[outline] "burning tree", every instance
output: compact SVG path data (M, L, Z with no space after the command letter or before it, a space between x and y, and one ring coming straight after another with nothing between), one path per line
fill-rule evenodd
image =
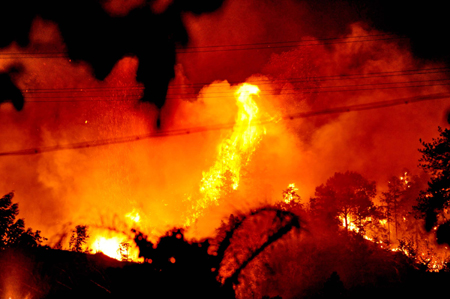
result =
M398 177L394 176L389 179L388 184L388 191L382 193L381 201L385 204L386 216L388 228L388 236L390 242L390 228L393 222L395 230L395 238L398 238L398 214L400 200L402 195L405 190L404 182Z
M130 243L126 242L121 242L123 243L120 243L118 251L119 255L120 255L121 261L129 261L129 255Z
M425 220L425 227L427 231L436 230L436 235L438 243L445 243L450 244L450 222L447 217L450 200L450 130L446 129L442 130L439 126L438 130L441 135L429 143L420 141L424 147L418 150L423 154L419 166L427 172L431 177L426 191L421 192L416 209Z
M300 212L304 207L300 197L297 193L298 189L298 188L295 187L295 184L289 184L288 188L284 189L282 192L282 201L276 204L276 207L281 210L287 210L296 213Z
M345 228L349 231L351 223L357 229L358 233L363 234L365 226L367 223L366 219L375 214L375 208L372 201L376 193L376 187L375 182L370 182L361 175L355 172L348 171L344 173L336 172L332 177L327 180L326 184L317 187L315 193L315 198L311 198L311 209L319 216L329 223L338 223L339 219L342 219Z
M425 180L425 176L412 175L407 169L399 176L392 176L388 182L388 191L382 193L381 200L384 204L383 208L385 213L386 221L388 228L388 237L391 242L391 226L394 230L395 234L395 239L414 236L417 241L420 228L419 228L417 219L415 219L415 213L413 209L420 191L424 184Z

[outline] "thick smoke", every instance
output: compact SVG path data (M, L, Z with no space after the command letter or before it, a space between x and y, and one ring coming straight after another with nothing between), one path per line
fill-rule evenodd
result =
M91 66L90 73L96 78L101 80L105 79L119 60L125 56L133 56L138 58L139 62L136 72L137 81L143 83L146 88L141 95L141 101L150 102L161 108L164 104L169 82L174 76L174 66L176 62L176 46L185 45L189 39L181 17L182 13L190 12L197 14L214 11L220 7L224 0L208 1L131 1L125 4L122 0L110 0L100 1L82 0L75 2L65 2L50 0L33 1L26 0L2 5L0 12L0 28L5 29L0 36L0 48L19 46L15 51L2 53L2 58L8 60L27 57L63 59L67 57L73 60L86 62ZM52 44L30 44L29 31L37 16L56 23L64 41L65 51L57 51ZM8 100L12 101L18 109L22 107L21 103L23 99L15 93L20 91L16 88L14 93L9 92L9 98L0 97L1 102ZM8 85L9 80L1 76L0 85ZM22 49L28 46L32 49Z
M337 171L357 171L370 180L376 180L381 188L388 177L408 168L414 172L419 156L420 138L427 140L437 135L437 125L445 126L447 106L446 99L366 111L279 120L280 116L342 106L447 92L445 72L422 74L427 69L442 67L439 63L422 60L413 55L407 42L397 39L366 42L331 43L323 38L332 37L348 38L337 41L356 41L358 36L378 36L383 33L362 22L352 24L359 16L347 2L334 2L330 6L286 0L282 1L227 1L221 11L199 17L189 14L183 15L191 40L190 47L249 44L258 49L208 52L179 53L175 77L168 89L167 101L161 112L161 125L164 131L204 127L233 122L236 112L233 93L237 83L247 81L260 86L261 95L255 99L261 111L261 117L275 120L265 124L266 132L244 172L239 190L206 211L195 228L195 237L210 236L223 218L237 210L243 211L281 199L281 191L295 182L304 203L314 194L314 189ZM173 226L182 226L192 205L188 198L197 192L202 175L215 162L217 146L230 133L228 129L141 140L136 142L23 156L5 156L0 159L1 170L0 191L3 195L14 190L27 226L42 230L45 236L52 237L78 224L87 224L93 227L112 227L122 231L129 228L125 215L135 210L141 214L144 232L157 236ZM102 81L95 79L88 64L60 59L21 59L24 69L15 83L24 92L26 99L23 111L17 113L10 104L2 104L0 112L0 152L139 135L157 132L154 123L160 112L152 106L138 102L144 87L136 77L142 61L134 57L125 57L112 66L111 73ZM51 42L60 51L66 46L56 24L36 18L31 27L30 46ZM317 45L273 48L254 44L302 40ZM349 74L363 74L363 78L341 76ZM108 14L124 14L111 7ZM4 51L19 51L15 44ZM403 71L400 77L388 72ZM338 91L361 88L365 91Z

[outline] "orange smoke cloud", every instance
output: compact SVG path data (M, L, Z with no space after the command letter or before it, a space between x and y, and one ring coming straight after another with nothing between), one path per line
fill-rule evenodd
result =
M418 61L399 40L382 40L374 42L350 42L329 44L313 37L322 30L302 29L306 21L312 19L310 8L290 2L289 6L281 7L273 22L279 22L283 12L294 8L306 18L300 22L290 21L280 27L290 32L300 30L302 38L317 45L280 48L274 52L223 51L211 54L180 54L176 77L170 85L166 104L161 112L161 126L163 131L183 130L183 134L91 148L59 151L27 156L8 156L0 158L2 173L0 190L4 195L14 189L27 225L41 230L54 244L62 231L68 233L76 224L88 224L92 231L91 241L95 243L99 236L110 238L135 226L154 238L173 226L183 226L192 209L192 203L188 198L198 192L203 175L216 161L219 144L229 136L231 127L210 130L214 125L233 124L238 111L233 94L236 87L233 81L244 81L259 86L261 92L256 101L262 119L269 120L264 125L265 133L250 161L242 170L239 189L206 210L191 230L189 237L208 237L227 215L281 200L281 191L294 182L304 203L314 193L314 189L335 172L356 171L381 184L388 176L405 168L414 169L418 159L419 138L425 139L436 135L436 127L445 123L444 111L449 107L445 99L367 111L280 120L285 115L349 105L444 92L448 92L447 73L438 69L440 65ZM22 59L27 72L18 80L18 87L27 91L25 108L20 114L5 104L0 109L0 152L153 133L158 131L153 127L158 112L153 106L137 103L143 88L135 80L138 59L127 57L118 62L110 75L102 82L93 79L88 66L61 59ZM278 34L261 25L266 4L243 26L244 21L234 22L226 17L230 10L242 15L247 8L237 8L236 2L230 2L224 11L201 17L186 16L194 45L222 44L225 39L229 44L256 43L258 34L270 33L273 42ZM64 48L54 24L36 21L32 35L35 41L52 40ZM356 37L382 34L358 24L351 27L345 41L355 41ZM218 30L216 39L207 39L216 19L223 26L247 28L240 35L231 30ZM141 218L139 224L128 221L126 215L138 211ZM199 133L186 133L191 128L205 128Z

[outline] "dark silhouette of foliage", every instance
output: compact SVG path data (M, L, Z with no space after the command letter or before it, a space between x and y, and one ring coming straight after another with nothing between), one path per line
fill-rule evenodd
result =
M194 292L197 298L234 298L233 286L237 284L239 275L248 264L271 244L278 240L293 228L300 227L298 217L292 213L271 208L264 208L252 212L248 215L241 215L233 218L233 222L224 230L217 245L212 247L208 240L197 242L189 243L184 239L183 230L179 229L173 230L160 239L157 246L147 240L143 233L136 233L135 241L140 250L140 255L156 271L161 273L165 280L161 281L163 285L170 281L180 279L180 289L167 289L166 297L175 297ZM234 233L241 227L243 223L263 214L266 218L268 214L272 215L274 226L263 239L260 246L253 251L247 253L246 258L236 267L231 275L223 279L221 283L218 279L219 269L224 256L231 245ZM193 292L192 287L197 286L201 281L201 288Z
M364 219L374 214L375 210L372 200L375 196L376 192L376 186L374 181L370 182L361 175L355 172L348 171L344 173L336 172L332 177L327 180L326 184L316 187L315 196L311 201L311 208L318 217L324 218L329 225L335 225L340 222L339 217L343 219L345 228L348 230L350 216L354 217L354 223L358 228L358 233L363 234L365 225Z
M324 284L323 297L326 298L344 298L344 296L346 292L344 285L336 271L334 271Z
M14 195L13 191L1 197L0 200L0 250L10 247L20 246L21 247L38 247L45 239L40 235L40 231L33 232L31 228L25 230L25 223L23 219L16 219L19 213L18 204L12 202Z
M225 251L229 246L231 238L240 225L247 219L266 212L274 212L275 216L273 219L273 228L267 232L267 237L263 239L263 243L259 247L249 254L243 262L239 266L230 277L226 278L224 285L231 284L238 284L238 279L239 275L246 266L270 245L282 237L294 228L300 228L300 222L298 216L288 211L283 211L271 208L262 208L255 211L251 212L249 216L243 217L241 221L232 228L224 241L222 246L219 246L218 252L225 255ZM228 244L228 247L224 247Z
M84 225L77 225L73 231L71 237L69 241L69 247L71 251L79 252L83 252L83 248L89 238L88 230L88 226ZM85 251L88 251L88 248L86 248Z
M422 154L419 166L427 172L431 177L426 191L421 192L416 209L425 220L425 227L428 232L437 226L436 235L438 243L450 244L450 223L446 218L447 211L450 201L450 130L438 127L440 135L437 139L433 138L430 143L422 141L423 148L419 149Z
M175 298L184 297L188 294L192 294L197 298L233 298L233 289L224 289L216 278L219 264L220 264L219 257L208 254L208 241L189 243L184 239L183 229L175 229L168 232L165 236L161 237L157 246L151 242L147 241L145 236L141 233L137 233L135 241L140 251L140 255L148 266L150 271L156 273L152 280L159 290L164 293L164 297L171 298ZM177 283L176 287L172 287L175 282Z

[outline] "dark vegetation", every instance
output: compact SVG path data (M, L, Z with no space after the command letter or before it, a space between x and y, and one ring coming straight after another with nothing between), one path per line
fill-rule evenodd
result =
M419 151L423 154L420 166L430 174L431 178L428 184L428 188L420 193L419 202L417 209L425 219L425 225L427 232L437 226L437 239L439 243L443 243L450 244L450 220L447 218L450 201L450 130L439 128L440 137L436 139L433 139L431 143L422 142L424 147Z
M7 248L28 247L34 248L39 246L46 239L41 236L39 230L33 232L31 228L25 229L25 224L24 219L15 219L19 212L18 204L12 202L14 195L13 191L0 198L0 251Z
M82 252L83 250L83 246L86 245L87 241L89 238L88 230L88 226L84 225L77 225L73 231L69 241L69 247L71 251ZM85 251L88 251L87 247Z
M448 224L446 214L449 201L447 186L449 166L446 159L450 156L448 130L439 129L440 137L429 143L423 142L421 165L430 177L413 175L406 171L390 178L387 191L381 194L379 206L373 202L376 192L375 183L354 172L336 173L316 189L316 193L308 206L297 194L293 185L282 191L282 197L278 204L253 210L246 214L231 215L217 230L217 234L213 239L187 242L182 229L172 229L155 244L150 242L143 233L134 230L135 240L144 263L128 262L127 244L121 244L122 261L114 260L100 253L91 254L85 245L89 237L88 226L77 225L70 236L70 251L50 248L41 245L44 240L39 231L27 230L23 219L16 219L19 212L17 203L13 203L13 193L7 194L0 199L0 292L2 296L37 298L77 298L81 296L95 296L101 298L141 297L143 293L156 298L172 298L185 297L208 298L358 298L436 296L445 291L450 274L449 260L441 260L439 267L435 267L439 249L448 257L448 251L433 245L436 237L423 229L436 231L438 242L449 244L445 228ZM230 190L228 196L234 196ZM424 183L429 180L427 188Z

